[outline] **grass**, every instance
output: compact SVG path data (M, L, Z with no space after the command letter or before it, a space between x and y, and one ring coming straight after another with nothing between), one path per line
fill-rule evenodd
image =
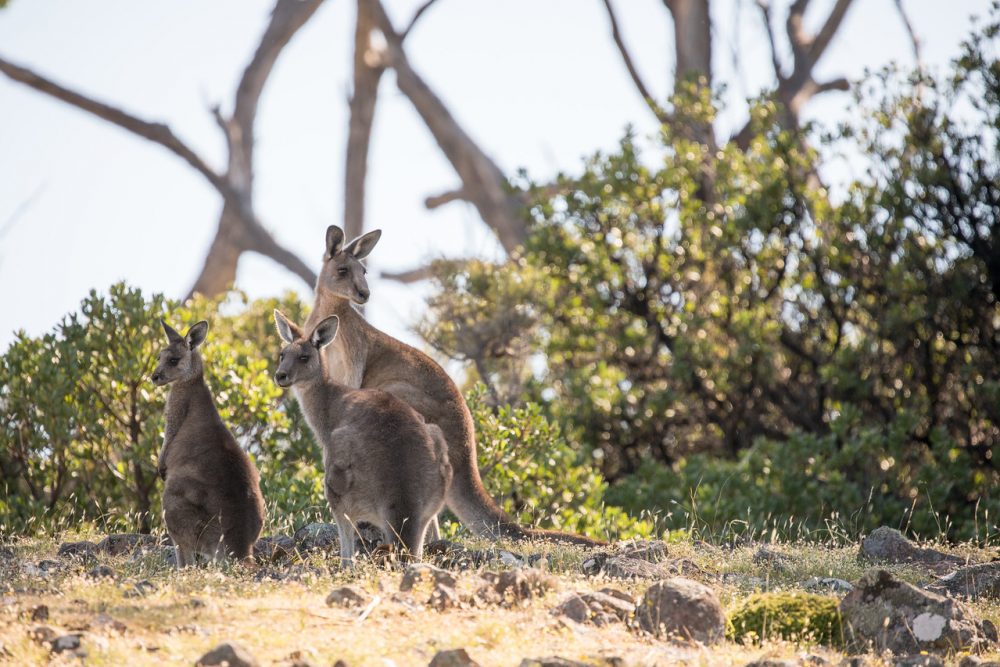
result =
M560 620L550 612L571 592L594 590L610 585L639 597L650 582L621 582L582 576L579 568L586 555L581 549L542 544L510 546L521 554L542 554L550 565L555 588L518 606L435 610L426 604L430 592L426 586L409 593L398 593L400 571L364 562L352 573L338 571L335 560L315 556L291 567L304 574L297 580L257 581L254 570L228 565L176 571L157 558L100 557L118 573L115 580L94 580L84 576L90 566L61 558L62 569L45 578L30 575L23 566L46 558L55 560L58 543L97 536L67 534L45 538L24 538L10 543L17 560L0 567L0 660L15 664L80 664L76 657L51 657L48 649L29 638L30 628L45 623L60 633L81 632L88 665L194 664L198 657L222 641L239 641L264 665L290 665L296 658L317 666L343 660L349 665L427 665L438 650L464 647L482 666L518 665L523 658L555 655L599 665L618 657L630 666L684 661L696 665L741 665L762 657L797 659L812 653L837 664L844 656L831 648L767 638L759 646L728 642L709 648L661 642L617 624L597 628ZM755 590L801 590L803 581L818 575L855 581L867 567L857 559L857 546L832 547L805 543L769 545L786 557L779 566L754 562L757 545L729 548L674 539L669 546L669 560L687 558L704 572L695 576L714 588L728 610ZM328 608L324 601L330 590L346 583L355 584L379 602L361 619L361 609ZM475 572L458 573L460 593L472 593L482 582ZM157 588L143 597L126 597L131 583L149 579ZM927 582L929 575L911 567L896 567L896 574L915 583ZM995 622L1000 621L997 603L976 603L977 612ZM969 546L952 550L978 560L989 560L991 554ZM33 622L31 611L46 604L50 618ZM287 572L288 565L273 568Z

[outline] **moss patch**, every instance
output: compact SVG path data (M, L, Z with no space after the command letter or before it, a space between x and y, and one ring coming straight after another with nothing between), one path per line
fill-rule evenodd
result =
M730 638L740 641L759 642L763 640L779 638L831 646L843 646L843 631L838 599L830 597L798 592L775 592L751 595L731 610L728 633Z

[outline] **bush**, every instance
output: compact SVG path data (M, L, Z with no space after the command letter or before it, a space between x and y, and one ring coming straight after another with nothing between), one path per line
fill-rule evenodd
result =
M757 593L746 599L730 612L728 634L733 640L758 642L774 638L833 646L843 646L843 629L838 599L813 594L786 592Z
M631 519L621 508L607 505L605 499L607 484L596 468L571 449L557 426L544 418L538 405L489 407L486 388L480 383L469 391L467 397L476 427L480 473L491 496L499 499L503 509L522 524L543 526L604 539L615 539L651 535L655 529L652 519Z

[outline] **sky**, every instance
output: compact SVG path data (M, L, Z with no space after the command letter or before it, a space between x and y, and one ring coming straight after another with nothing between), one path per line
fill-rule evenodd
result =
M221 199L202 177L166 150L0 76L0 350L5 349L17 329L42 334L75 308L92 287L102 291L118 280L173 297L184 296L199 271L218 220ZM582 159L598 150L612 150L630 123L641 136L652 136L657 127L630 80L615 47L602 0L439 0L407 39L406 48L414 68L426 78L466 130L509 173L524 167L536 181L579 171ZM215 103L229 110L239 78L266 24L273 0L173 0L161 2L53 0L14 0L0 14L0 56L146 119L162 121L213 165L223 165L223 139L208 110ZM319 270L326 227L341 220L355 2L328 0L283 53L264 91L258 116L255 203L258 214L277 239ZM378 272L410 269L438 257L501 257L502 249L469 205L458 203L428 212L423 198L454 188L457 178L389 71L382 79L370 157L366 228L385 232L369 261L372 297L365 314L376 326L411 343L428 288L378 279ZM755 0L714 0L716 79L727 81L731 109L719 119L721 135L742 123L740 100L774 83L770 57ZM816 71L818 81L842 75L852 79L892 61L912 66L912 52L893 0L857 0ZM615 6L627 43L650 88L661 98L670 91L673 65L672 27L662 0L615 0ZM924 61L939 72L956 53L974 14L986 14L988 0L903 0L922 44ZM255 297L295 290L311 302L311 287L269 260L248 253L241 261L236 285ZM804 115L828 124L849 114L849 95L833 93L811 101ZM419 0L385 0L397 27L407 23ZM813 0L806 22L814 27L824 19L834 0ZM773 0L775 15L783 21L788 0Z

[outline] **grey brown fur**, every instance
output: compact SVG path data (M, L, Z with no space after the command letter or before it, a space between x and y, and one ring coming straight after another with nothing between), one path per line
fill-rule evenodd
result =
M417 411L427 423L437 425L443 433L454 478L446 500L447 505L465 526L481 536L521 539L540 537L575 543L594 545L602 542L576 535L554 531L525 530L505 515L484 488L478 469L473 419L466 402L455 384L441 366L427 355L373 327L353 308L352 303L365 304L370 296L362 260L371 252L381 235L379 229L368 233L344 245L344 233L338 226L329 226L327 233L323 267L317 280L315 304L305 328L310 329L329 316L334 315L340 317L340 335L324 351L329 378L352 388L379 389L400 399Z
M421 558L426 531L442 508L452 477L445 441L440 429L424 420L413 408L387 392L373 389L352 389L329 378L322 350L336 339L339 321L335 315L322 320L306 334L276 310L275 319L279 333L286 344L282 350L275 379L280 386L292 387L308 423L322 446L326 495L340 533L342 565L350 567L354 552L354 527L363 520L381 527L389 543L398 547L401 543L411 557Z
M198 555L213 560L226 556L238 559L248 559L261 530L265 513L257 469L240 447L220 417L204 378L202 358L196 350L207 334L207 322L194 324L184 337L163 322L169 345L159 354L159 363L151 378L156 385L172 384L166 403L164 443L159 458L158 472L164 481L163 510L168 533L176 545L178 567L193 565Z

